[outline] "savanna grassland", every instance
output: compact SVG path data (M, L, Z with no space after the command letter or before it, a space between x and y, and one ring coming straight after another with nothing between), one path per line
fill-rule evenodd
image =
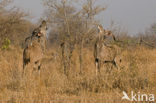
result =
M1 0L0 3L0 103L127 103L130 101L122 100L123 92L124 91L130 95L131 91L149 94L156 94L156 35L156 24L150 27L149 31L132 37L128 35L128 33L118 29L118 27L112 21L111 28L109 28L115 36L117 40L116 42L112 42L110 37L111 45L115 45L118 47L115 59L117 67L116 67L109 63L102 66L100 74L96 76L96 71L94 53L93 54L95 41L98 32L97 25L101 24L97 17L98 17L99 13L103 13L107 8L96 5L97 0L87 0L77 9L78 0L43 0L44 5L47 9L42 17L45 18L48 24L48 35L47 48L43 59L42 60L42 67L39 74L38 70L33 70L32 66L30 65L26 68L25 75L23 75L23 50L25 47L25 38L31 35L32 31L36 28L42 19L42 18L35 24L31 22L31 15L15 7L8 9L8 6L13 3L9 0ZM65 74L63 61L70 58L70 60L65 61L68 65L66 69L68 69L68 75ZM67 42L67 51L62 49L61 45L65 44ZM62 52L67 53L67 58L63 58Z
M64 75L63 71L61 68L59 53L54 49L49 49L46 58L45 56L43 67L39 76L37 72L32 72L32 68L27 68L27 73L23 78L22 73L22 49L15 47L11 46L9 50L5 51L1 50L0 63L0 78L1 76L0 83L0 103L126 103L129 101L122 101L121 98L123 96L122 91L126 91L129 93L132 91L146 93L151 93L156 94L156 88L155 86L156 82L155 77L156 79L156 62L155 64L156 58L156 49L151 49L143 47L139 47L139 46L134 49L124 49L118 58L122 59L122 62L118 64L118 69L114 68L110 69L110 66L104 66L101 71L101 75L97 76L95 74L95 68L93 59L93 55L91 51L92 50L84 49L84 55L83 70L82 74L79 74L79 66L76 49L73 54L71 67L74 67L70 71L69 76Z

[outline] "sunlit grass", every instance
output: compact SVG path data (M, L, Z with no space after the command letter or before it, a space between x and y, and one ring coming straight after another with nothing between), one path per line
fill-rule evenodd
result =
M104 65L101 71L101 75L97 76L95 74L95 69L92 51L85 48L83 54L83 70L81 76L79 73L79 62L76 48L73 53L71 69L68 77L64 75L63 71L61 67L61 60L59 52L56 52L54 49L48 50L46 57L43 61L43 67L40 72L40 76L37 71L32 71L32 67L28 67L24 76L22 76L22 49L15 47L11 47L10 50L5 50L0 51L0 103L105 103L103 102L110 103L127 103L127 101L122 101L121 99L122 95L122 91L127 91L129 94L132 90L136 92L140 91L150 93L156 93L156 88L155 86L156 82L155 77L156 79L156 62L155 64L156 58L156 49L150 49L142 47L138 47L134 49L126 49L122 51L123 52L117 55L116 61L119 69L113 67L110 65ZM120 58L123 61L119 62Z

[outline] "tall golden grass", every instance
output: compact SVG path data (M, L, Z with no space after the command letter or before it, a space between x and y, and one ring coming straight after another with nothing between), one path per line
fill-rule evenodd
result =
M140 47L125 49L117 56L116 61L119 69L113 67L110 65L104 65L101 71L101 75L96 76L95 72L95 68L92 50L85 48L83 51L83 71L81 75L79 73L79 65L78 54L76 48L73 53L71 69L68 77L64 75L61 64L61 58L59 53L57 49L49 49L43 61L43 68L40 70L40 76L36 70L32 72L32 68L28 67L25 75L22 77L22 54L23 50L20 48L11 46L9 50L0 50L0 103L128 103L128 101L121 100L122 96L122 91L128 92L129 94L132 90L136 92L151 93L156 94L156 53L156 49L151 49L144 47Z

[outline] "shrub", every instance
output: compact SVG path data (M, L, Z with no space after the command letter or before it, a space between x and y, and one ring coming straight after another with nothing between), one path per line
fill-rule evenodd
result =
M2 44L2 49L4 50L8 49L11 43L10 39L6 38L5 38Z

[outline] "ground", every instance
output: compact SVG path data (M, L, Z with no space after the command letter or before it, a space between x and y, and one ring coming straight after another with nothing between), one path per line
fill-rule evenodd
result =
M140 47L130 48L125 49L117 56L116 60L119 68L117 69L109 65L104 65L101 71L101 75L97 76L95 74L95 68L92 49L85 48L83 51L83 70L82 74L79 74L79 62L78 55L76 49L73 53L71 69L68 77L64 75L61 64L61 57L59 53L59 48L58 50L52 49L47 50L45 58L43 61L43 67L41 70L39 75L38 71L31 72L32 68L30 67L27 68L26 75L22 76L22 54L23 50L18 47L11 46L8 50L0 50L0 103L128 103L128 100L121 100L122 96L123 96L122 92L125 91L129 94L133 91L136 92L156 94L156 49L152 49L144 47ZM119 62L120 58L123 61Z

